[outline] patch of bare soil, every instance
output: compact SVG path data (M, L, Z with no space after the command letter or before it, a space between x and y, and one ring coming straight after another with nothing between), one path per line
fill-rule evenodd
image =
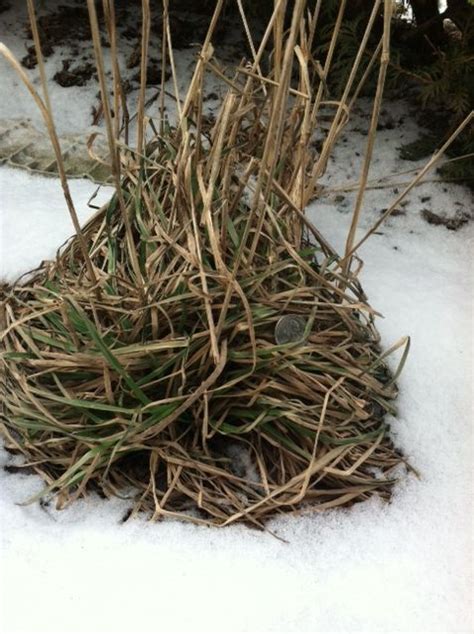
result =
M88 11L84 3L68 4L51 3L47 3L38 17L38 26L44 58L50 58L59 47L64 54L53 79L62 87L82 86L92 78L96 77L93 64L91 34ZM141 4L137 2L128 2L117 0L115 4L117 26L119 37L127 52L127 69L134 69L138 67L141 53ZM182 15L171 14L170 19L174 48L183 49L203 40L209 24L209 16L200 14L193 6L192 14L188 11ZM37 60L30 26L25 24L25 34L29 41L26 46L27 52L21 61L26 68L31 69L36 68ZM160 85L162 77L161 61L156 57L151 56L149 63L147 85ZM152 10L152 39L156 42L160 40L163 28L160 3L154 3ZM97 5L103 46L108 46L106 30L100 5ZM140 73L132 73L128 78L129 90L137 87L140 80ZM0 9L7 4L5 0L0 0ZM165 79L169 78L168 72Z
M89 18L87 8L78 6L58 5L54 11L38 16L38 28L42 45L42 50L45 57L48 57L54 53L56 47L64 45L70 48L72 55L78 55L80 51L78 44L80 42L90 40L91 36ZM34 50L34 46L29 46L27 55L22 59L22 63L28 68L33 68L37 62ZM28 39L32 39L31 27L27 24L26 33Z
M83 86L87 81L93 77L97 78L95 66L89 62L78 64L73 66L70 60L63 60L63 68L54 75L53 79L62 87Z
M2 13L10 9L12 5L10 4L12 3L7 0L0 0L0 13Z
M465 211L457 211L454 217L449 218L437 214L427 209L422 209L420 212L422 216L430 225L443 226L450 230L455 231L459 229L471 219L470 215Z

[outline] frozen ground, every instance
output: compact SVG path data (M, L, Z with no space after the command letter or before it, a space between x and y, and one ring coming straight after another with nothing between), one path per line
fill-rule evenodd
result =
M455 232L427 224L420 214L422 207L450 215L460 206L468 210L473 203L469 192L460 187L428 182L412 192L402 214L390 219L360 252L366 264L361 278L372 304L387 316L378 323L386 346L407 333L412 336L412 350L400 383L399 416L391 421L394 436L422 477L402 480L390 506L374 500L352 509L277 520L270 526L287 543L243 527L211 530L168 521L153 526L142 521L120 524L126 501L103 502L91 497L60 513L31 506L16 505L41 487L38 478L0 473L1 563L1 631L51 632L274 631L468 632L471 628L470 599L472 564L472 251L474 235L472 222ZM10 279L50 256L71 231L58 182L1 167L0 172L1 218L1 275ZM352 195L338 190L310 206L309 214L333 244L342 245L350 215ZM326 181L332 187L357 179L357 153L363 152L364 134L353 130L340 144ZM400 135L395 129L380 132L371 179L414 167L397 159L394 147ZM361 230L370 226L394 195L392 186L368 191ZM74 181L73 194L82 218L89 214L86 203L94 188L88 181ZM403 129L409 138L417 131L400 104L390 104L390 116L404 117ZM0 453L1 465L9 464L9 456ZM403 182L408 176L397 176L392 181Z
M391 421L394 437L421 476L402 479L389 506L374 499L350 510L275 520L270 527L282 540L240 526L213 530L170 521L152 525L142 521L120 524L128 501L104 501L91 497L60 513L37 506L17 505L42 486L38 478L10 474L0 469L0 632L164 632L168 631L471 632L473 480L472 473L473 367L473 222L454 232L427 223L420 214L423 209L450 218L473 213L472 195L461 187L428 181L411 192L405 205L360 249L365 265L361 278L372 305L386 316L377 323L386 347L405 334L412 336L411 354L400 380L399 416ZM0 167L0 279L12 280L51 256L72 231L58 181ZM355 115L350 132L341 139L325 179L326 193L307 211L326 237L340 249L343 244L354 198L349 186L358 179L364 147L367 118L363 107ZM367 191L360 233L369 228L412 175L405 172L420 166L397 158L396 146L416 138L419 130L401 103L388 103L385 108L370 177L374 188ZM84 131L90 123L89 112L77 105L91 98L91 86L54 93L60 131ZM16 116L38 119L28 100L9 98L20 93L14 77L2 67L0 119ZM78 179L70 184L80 217L84 220L92 213L86 204L96 186ZM19 38L8 30L6 41L20 54ZM0 467L11 464L11 458L0 449ZM102 189L94 205L107 199L107 191Z

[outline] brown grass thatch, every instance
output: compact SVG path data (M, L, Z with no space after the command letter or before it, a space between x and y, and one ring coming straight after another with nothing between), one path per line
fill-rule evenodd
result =
M386 68L391 2L384 2L385 30L378 52L381 56L379 82L358 199L344 259L339 257L302 212L317 192L317 184L367 73L359 73L365 37L342 99L334 103L325 94L325 80L331 68L331 48L323 66L310 56L321 2L308 15L305 0L295 0L291 26L284 30L284 1L278 2L263 39L257 45L240 7L255 58L228 73L213 56L212 35L223 3L219 1L187 95L176 95L178 116L175 126L166 122L163 109L159 122L148 122L143 107L149 27L146 0L144 6L142 82L136 146L125 147L109 101L94 2L88 0L116 191L110 202L61 250L56 260L42 267L25 283L7 288L2 301L3 435L8 448L19 451L48 484L38 496L56 495L61 507L92 489L109 496L133 493L136 512L144 510L154 519L169 515L222 526L241 519L258 525L277 512L296 510L308 502L320 510L363 500L376 493L388 499L393 482L393 468L403 460L390 439L384 415L393 411L396 378L387 369L369 304L352 269L355 229L363 201ZM229 87L215 122L203 115L203 80L206 73L216 73ZM305 330L297 341L277 344L274 327L284 315L297 315ZM43 75L43 98L36 95L61 158ZM163 52L176 78L165 2ZM113 2L104 0L113 51L116 55ZM114 112L119 113L121 100L119 67L114 65ZM41 71L42 63L32 1L28 0ZM72 218L76 215L64 173L62 180ZM332 119L324 132L319 123L322 111ZM323 144L320 153L313 148L315 133ZM387 352L403 346L408 348L405 338ZM373 18L383 3L374 3ZM336 24L332 50L339 34Z

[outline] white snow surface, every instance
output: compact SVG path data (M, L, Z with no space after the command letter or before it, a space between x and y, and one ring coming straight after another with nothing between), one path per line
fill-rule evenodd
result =
M389 505L375 499L351 509L274 519L268 527L283 540L239 525L217 530L171 521L151 524L139 519L123 524L119 522L130 505L126 500L103 501L93 495L62 512L19 504L42 487L39 477L7 474L2 467L15 461L0 448L0 632L13 632L213 632L250 631L353 632L471 632L473 627L471 601L472 579L473 466L472 455L473 385L473 261L474 231L472 221L456 232L427 224L420 214L422 208L447 217L473 212L472 194L463 187L428 181L411 191L399 215L389 218L359 251L365 265L360 278L372 305L386 317L377 321L386 348L405 334L412 337L411 353L400 380L399 415L390 421L393 436L421 477L403 476ZM13 280L53 256L72 230L59 182L0 166L0 279ZM366 107L362 107L337 148L324 180L328 192L309 207L308 214L329 241L342 251L355 196L341 189L358 180L365 145ZM391 185L367 191L359 235L369 228L412 176L400 173L421 166L397 159L396 146L414 139L420 131L402 103L387 103L382 118L396 124L378 134L370 180L388 176ZM81 104L92 95L90 87L69 89L68 96L52 84L60 133L86 130L91 118ZM0 117L30 117L39 125L38 114L2 61ZM97 188L87 181L73 180L70 186L81 222L94 212L86 204ZM3 39L20 55L18 36L8 34ZM111 193L103 187L92 203L100 205Z

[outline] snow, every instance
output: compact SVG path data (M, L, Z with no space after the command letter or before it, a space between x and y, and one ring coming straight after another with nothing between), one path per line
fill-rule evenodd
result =
M42 260L54 258L56 250L73 234L73 226L65 205L63 192L58 179L26 174L20 170L3 167L0 178L0 188L2 212L0 218L0 245L1 249L0 268L0 280L13 282L21 275L37 267ZM92 184L77 180L71 179L70 187L80 222L85 222L93 211L88 205L89 200L98 188ZM91 201L91 205L99 206L110 198L111 188L101 188L97 196Z
M60 512L37 505L23 506L19 504L42 487L39 478L5 473L3 467L16 461L0 449L0 632L164 632L168 631L469 632L473 626L471 607L473 491L472 453L473 339L473 268L474 226L471 221L455 232L427 224L419 212L424 208L449 217L473 211L472 194L463 187L436 182L434 174L409 194L406 204L365 243L359 254L366 263L360 278L372 305L386 316L377 321L385 348L404 335L411 335L412 348L400 381L399 416L390 420L393 436L421 477L403 476L389 505L375 499L350 509L279 518L268 526L279 538L238 525L216 530L167 520L153 525L139 518L124 524L120 521L130 504L125 500L103 501L93 495ZM59 181L0 166L0 279L13 280L51 256L72 231ZM308 208L308 214L329 241L342 250L354 202L354 193L346 190L359 176L366 139L367 103L362 102L349 130L341 140L324 179L326 192ZM403 103L387 103L381 121L391 125L379 132L369 179L373 188L367 191L358 236L363 236L412 176L406 172L422 165L397 159L397 146L414 139L420 131ZM92 95L90 86L53 94L60 131L84 132L90 123L81 104ZM20 100L20 88L2 63L0 118L37 116L28 99ZM82 222L94 211L86 205L97 187L86 180L73 180L69 185ZM92 203L99 206L111 192L103 187ZM19 52L19 38L12 33L3 39Z

